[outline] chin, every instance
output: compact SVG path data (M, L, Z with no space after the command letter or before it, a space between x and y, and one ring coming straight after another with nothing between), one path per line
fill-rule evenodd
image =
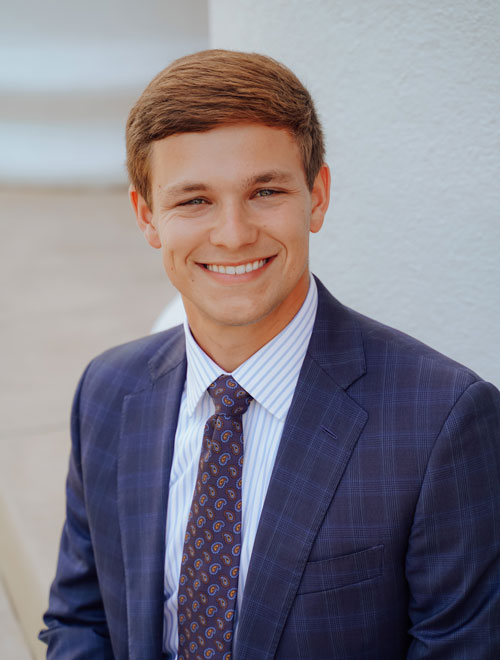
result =
M267 315L257 315L254 311L246 313L224 315L213 317L214 321L221 326L234 327L242 327L251 325L256 323Z
M261 303L258 307L249 301L249 304L243 305L233 305L229 306L225 309L218 309L214 314L212 309L209 315L214 322L222 326L235 327L242 327L252 325L266 318L276 307L272 305L264 307Z

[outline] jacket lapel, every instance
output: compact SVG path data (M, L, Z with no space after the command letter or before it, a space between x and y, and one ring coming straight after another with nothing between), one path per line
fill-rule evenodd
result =
M129 655L131 660L145 660L162 657L165 538L166 517L169 479L180 400L184 385L186 366L183 334L181 330L168 335L164 346L148 364L152 380L149 387L125 397L122 410L122 421L117 480L118 504L126 584Z
M253 549L239 621L235 658L239 660L265 660L273 657L294 598L311 548L359 436L367 420L367 413L345 393L345 389L365 372L364 355L360 333L352 316L318 283L318 312L310 343L284 429Z

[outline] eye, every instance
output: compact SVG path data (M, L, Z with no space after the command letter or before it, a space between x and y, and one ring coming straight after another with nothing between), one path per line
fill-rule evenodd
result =
M273 189L261 189L257 191L255 196L258 197L269 197L281 194L282 191Z
M179 206L188 206L192 205L193 206L202 205L208 203L202 198L195 198L188 200L179 204Z

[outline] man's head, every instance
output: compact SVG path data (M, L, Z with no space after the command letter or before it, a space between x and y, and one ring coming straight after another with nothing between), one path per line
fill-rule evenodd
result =
M127 127L128 162L131 179L130 197L139 225L150 245L161 250L164 268L175 288L181 293L190 327L199 344L227 371L245 359L283 329L303 304L309 285L309 235L320 230L329 201L329 171L325 162L321 131L309 93L288 69L264 56L223 51L207 51L178 60L156 77L133 108ZM228 357L230 344L234 352L232 360Z
M127 165L132 185L151 207L152 203L151 192L150 159L151 147L154 142L176 134L207 131L218 126L237 124L259 124L288 130L299 146L307 183L311 190L324 158L324 146L322 132L311 97L299 80L288 68L269 57L257 54L220 50L208 50L177 59L153 79L130 112L126 129L127 151Z

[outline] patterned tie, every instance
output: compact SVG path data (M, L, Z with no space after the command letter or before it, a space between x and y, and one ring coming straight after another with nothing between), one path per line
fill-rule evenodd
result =
M236 604L241 544L241 494L243 455L242 417L253 398L230 376L222 374L207 390L215 404L215 414L206 421L196 483L185 535L178 596L179 660L199 660L214 659L231 660L234 616Z

